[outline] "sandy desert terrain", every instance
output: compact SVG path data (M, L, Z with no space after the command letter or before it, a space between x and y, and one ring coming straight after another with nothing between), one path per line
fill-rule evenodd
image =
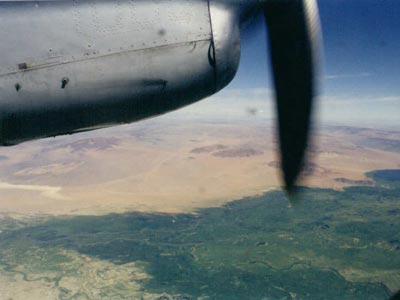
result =
M279 161L276 150L277 144L272 123L268 121L255 121L244 119L230 121L225 120L191 121L163 117L125 126L100 131L31 142L9 148L0 148L0 212L57 214L104 214L112 212L136 211L149 212L192 212L199 208L222 205L228 201L261 194L266 191L280 187ZM316 133L310 153L311 160L305 171L305 175L300 184L315 187L340 189L354 184L374 185L364 177L364 173L373 170L400 167L400 132L348 127L322 127Z

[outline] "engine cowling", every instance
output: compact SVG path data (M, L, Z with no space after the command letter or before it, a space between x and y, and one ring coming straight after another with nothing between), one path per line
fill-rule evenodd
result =
M235 6L219 2L191 0L187 1L74 1L24 2L0 2L0 25L4 30L0 32L0 104L0 144L13 145L27 140L72 133L131 122L159 115L195 102L215 93L228 84L234 76L238 67L240 54L239 14Z

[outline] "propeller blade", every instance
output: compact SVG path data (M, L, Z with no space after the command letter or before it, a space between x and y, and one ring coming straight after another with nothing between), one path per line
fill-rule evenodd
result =
M296 180L301 172L304 163L310 128L313 99L315 92L316 63L320 38L320 28L317 4L315 0L272 0L264 3L263 8L268 30L277 106L280 144L281 164L285 185L289 192L293 191Z

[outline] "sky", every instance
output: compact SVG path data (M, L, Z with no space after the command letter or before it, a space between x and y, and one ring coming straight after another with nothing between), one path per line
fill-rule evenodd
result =
M317 122L372 127L387 127L400 130L400 1L396 0L318 0L323 36L323 53L321 78L316 113ZM240 68L235 79L225 90L198 105L193 106L186 111L194 114L200 110L204 113L223 112L234 114L245 114L249 111L257 111L270 119L274 117L273 94L266 32L263 17L259 16L252 25L242 30L242 52ZM217 103L218 109L214 109Z

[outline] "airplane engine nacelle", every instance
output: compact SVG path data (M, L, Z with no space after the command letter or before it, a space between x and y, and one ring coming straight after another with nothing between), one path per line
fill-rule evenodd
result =
M14 1L0 2L0 65L0 145L11 145L32 139L89 130L123 123L127 123L154 116L185 106L215 93L228 84L234 76L238 67L240 53L239 16L234 5L228 5L205 0L169 1L87 1Z

